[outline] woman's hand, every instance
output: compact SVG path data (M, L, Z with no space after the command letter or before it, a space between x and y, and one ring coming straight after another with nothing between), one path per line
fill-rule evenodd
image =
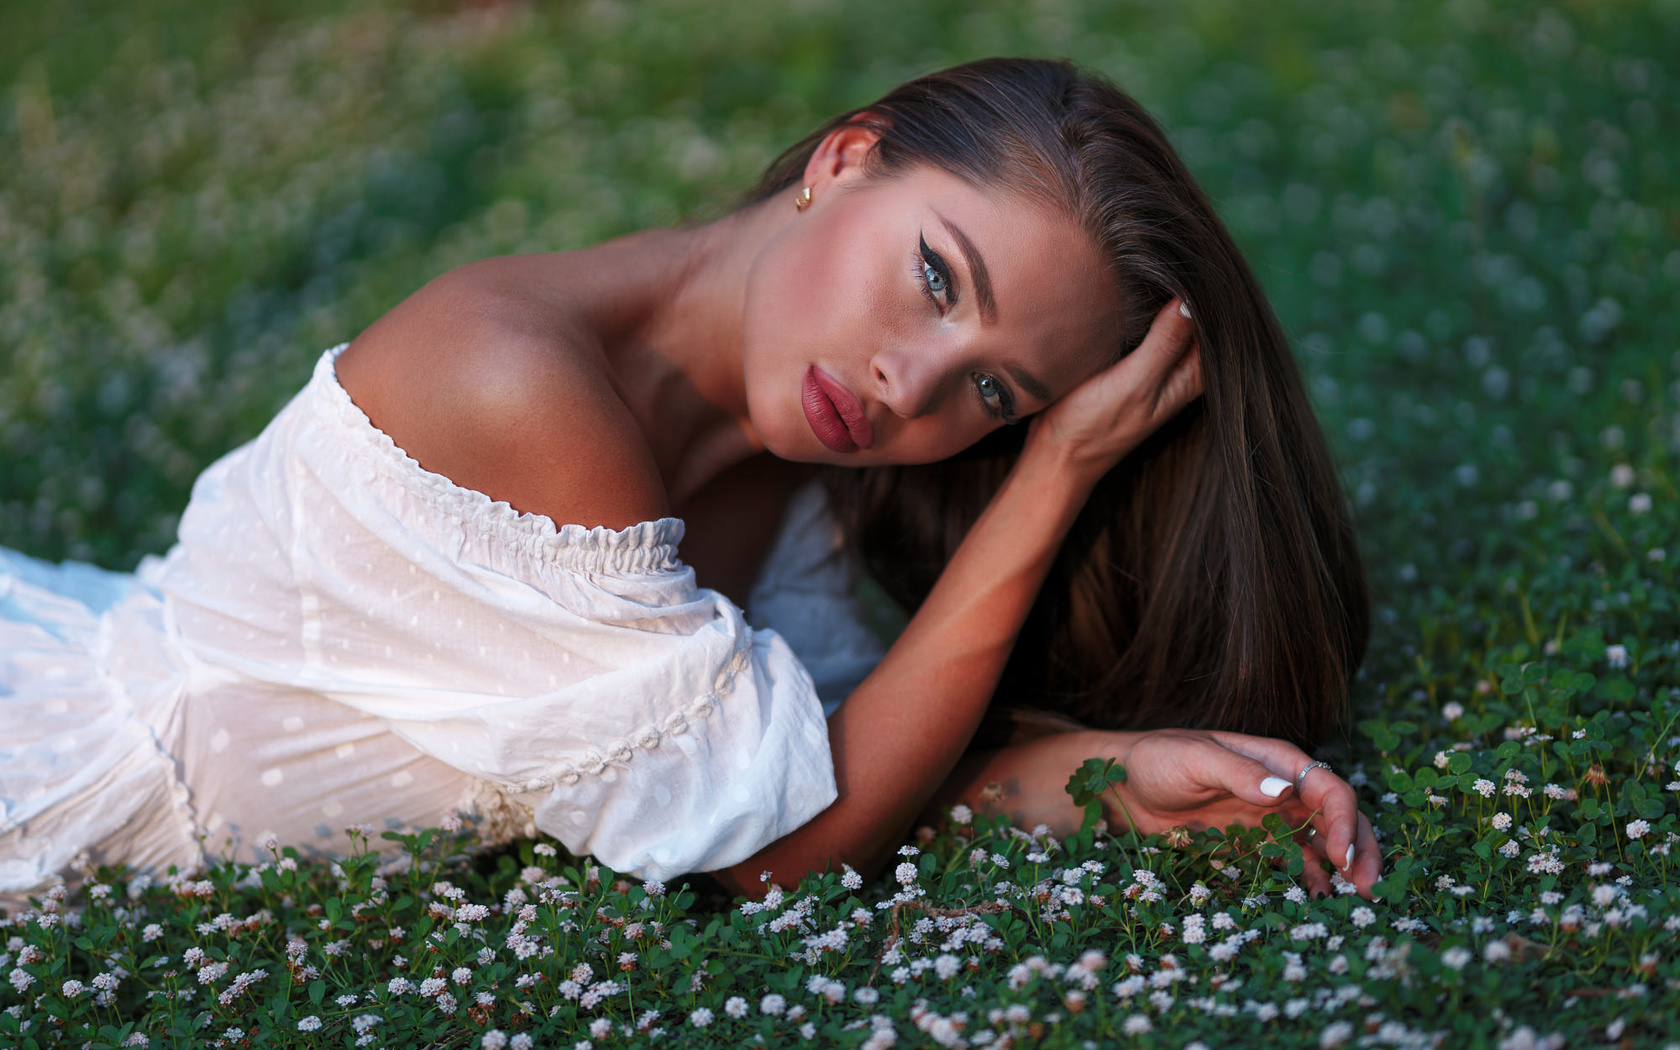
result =
M1124 735L1114 755L1127 770L1127 780L1115 788L1125 805L1123 812L1110 794L1103 799L1110 824L1124 824L1128 813L1139 834L1161 833L1179 825L1194 830L1238 824L1257 827L1267 813L1276 813L1291 827L1301 827L1311 816L1311 827L1295 837L1303 846L1306 863L1303 877L1311 893L1330 893L1331 879L1318 863L1326 859L1367 898L1381 873L1380 854L1369 820L1358 809L1352 787L1321 765L1310 770L1295 791L1295 777L1314 761L1297 747L1281 740L1219 731L1167 729Z
M1160 311L1142 343L1119 362L1094 375L1034 418L1028 440L1028 455L1040 450L1102 475L1203 391L1193 323L1176 298Z

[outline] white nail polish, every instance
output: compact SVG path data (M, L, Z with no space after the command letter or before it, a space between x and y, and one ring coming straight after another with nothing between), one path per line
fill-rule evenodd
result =
M1181 301L1178 306L1178 311L1181 316L1186 319L1190 319L1192 316L1186 304Z
M1272 798L1278 798L1290 785L1290 781L1277 777L1266 777L1259 786L1261 792Z
M1355 847L1350 843L1346 852L1346 859L1343 866L1344 870L1351 868L1355 855Z

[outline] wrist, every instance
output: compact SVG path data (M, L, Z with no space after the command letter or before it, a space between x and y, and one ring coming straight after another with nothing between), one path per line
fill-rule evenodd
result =
M1075 442L1058 438L1049 427L1040 426L1034 421L1018 461L1018 469L1029 470L1036 475L1062 478L1086 495L1121 457L1105 454Z

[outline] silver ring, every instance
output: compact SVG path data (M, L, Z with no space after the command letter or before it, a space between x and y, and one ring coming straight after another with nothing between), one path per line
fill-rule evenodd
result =
M1294 785L1296 793L1299 794L1304 777L1312 770L1316 768L1323 768L1328 772L1334 773L1333 767L1329 763L1322 761L1314 761L1303 767L1295 777Z
M1318 833L1317 827L1309 826L1306 835L1307 840L1311 841Z

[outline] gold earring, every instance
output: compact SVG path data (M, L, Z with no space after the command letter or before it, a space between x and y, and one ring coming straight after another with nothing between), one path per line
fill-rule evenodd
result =
M801 213L807 209L811 203L812 199L812 187L807 185L795 199L796 210Z

